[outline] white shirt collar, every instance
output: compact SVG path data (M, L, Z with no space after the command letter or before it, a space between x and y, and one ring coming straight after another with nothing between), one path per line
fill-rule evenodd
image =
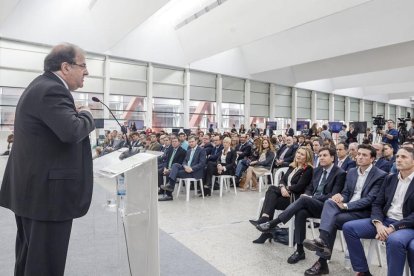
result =
M406 183L411 183L412 179L413 181L414 176L414 172L412 173L404 179L402 178L401 173L398 173L398 180L403 182Z
M357 171L359 176L363 176L368 174L372 168L373 167L372 163L364 172L363 174L361 171L359 166Z
M69 90L69 88L65 80L62 79L57 73L53 72L52 73L54 74L62 81L65 87Z

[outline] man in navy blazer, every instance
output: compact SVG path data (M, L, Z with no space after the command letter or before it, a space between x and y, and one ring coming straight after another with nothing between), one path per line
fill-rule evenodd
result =
M277 168L284 167L288 167L291 162L293 162L296 151L297 148L293 145L293 138L292 136L288 136L287 138L286 136L286 144L282 145L280 149L277 152L275 163L275 164Z
M288 259L288 263L294 264L306 257L303 248L303 242L306 237L306 220L310 217L319 218L325 201L334 195L342 191L347 173L337 166L334 165L335 150L331 148L325 147L319 150L320 167L314 169L313 177L304 194L284 211L275 219L269 222L263 223L257 226L258 231L269 232L281 222L286 223L295 215L295 225L294 240L297 245L297 249Z
M406 257L406 251L410 242L414 237L414 149L410 148L402 148L398 150L396 157L396 162L399 173L388 175L385 179L375 201L373 202L372 207L371 217L366 219L356 220L345 223L343 227L343 232L347 243L353 270L364 275L371 275L369 269L362 244L360 239L375 239L386 242L388 275L401 275L403 274Z
M95 126L92 114L86 108L76 107L71 91L83 87L84 76L88 75L85 60L85 53L77 46L65 43L54 47L44 60L44 73L31 82L21 96L17 105L14 129L14 144L5 171L0 193L0 205L14 212L17 226L15 275L63 275L73 220L86 214L91 202L93 186L92 158L89 135Z
M304 246L311 251L317 251L317 255L320 257L316 265L320 269L311 269L304 275L316 275L322 272L329 272L327 261L331 256L332 251L336 236L337 229L342 229L343 224L348 221L357 219L368 218L371 213L371 206L377 195L386 173L372 165L376 155L376 150L370 145L363 144L358 147L357 163L359 168L353 168L348 171L346 178L345 187L342 193L335 194L329 200L325 201L321 216L321 221L319 229L320 233L319 238L304 241Z
M161 185L163 185L163 177L166 176L167 178L171 171L173 164L182 164L186 156L186 151L182 148L179 139L175 136L171 138L171 146L170 145L165 154L165 158L161 161L163 161L160 165L158 171L158 180L159 194L164 194L164 190L160 189ZM165 139L170 139L170 138L166 137Z
M188 140L189 148L187 152L186 156L182 165L177 163L172 166L171 171L168 178L169 179L169 183L160 187L167 192L161 199L160 197L159 201L164 201L173 200L172 193L174 189L176 180L178 178L192 178L199 179L203 178L204 170L206 163L206 155L205 150L197 145L198 137L194 136L190 136Z
M244 159L245 158L249 157L251 154L251 146L250 142L247 141L247 135L245 134L240 134L240 143L236 146L235 150L238 156L237 158L237 162Z
M337 160L336 158L335 164L337 165L345 171L347 172L350 169L356 167L356 162L349 157L348 152L348 146L347 144L343 142L339 142L336 146Z

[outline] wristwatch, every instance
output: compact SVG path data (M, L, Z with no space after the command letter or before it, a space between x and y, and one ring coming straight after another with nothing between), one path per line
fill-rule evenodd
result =
M347 203L343 203L344 208L347 210L348 210L348 206Z

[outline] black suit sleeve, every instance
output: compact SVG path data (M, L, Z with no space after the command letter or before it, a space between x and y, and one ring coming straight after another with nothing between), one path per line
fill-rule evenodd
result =
M42 100L43 103L42 108L39 113L43 121L55 134L63 143L78 143L88 136L91 131L95 129L94 121L92 115L87 111L77 112L69 93L62 85L57 84L46 92Z
M295 183L290 183L293 184L289 187L289 191L290 191L296 194L302 194L305 190L306 188L311 182L313 174L313 170L312 167L307 167L302 173L300 176L299 180Z
M330 198L334 195L338 193L341 193L344 187L346 176L346 172L339 168L340 172L338 172L332 180L333 182L333 186L331 191L325 194L314 196L313 197L318 200L323 202ZM327 188L325 185L325 189Z

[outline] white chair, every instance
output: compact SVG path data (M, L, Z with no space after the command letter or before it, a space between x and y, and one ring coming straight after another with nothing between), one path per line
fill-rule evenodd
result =
M233 185L235 194L237 195L237 190L236 185L235 176L229 175L217 175L219 176L213 175L212 180L212 186L211 195L213 195L215 179L216 179L217 176L219 178L220 192L220 197L222 197L223 191L223 187L227 190L225 191L230 191L231 185L231 181L233 181Z
M199 183L202 196L204 199L203 181L202 179L188 178L178 178L179 182L176 197L178 198L181 187L183 182L185 182L186 192L186 201L189 201L190 194L190 190L191 182L194 182L194 192L196 196L197 194L197 184Z
M267 180L270 175L271 182L271 185L275 185L274 184L272 176L272 172L274 165L274 164L276 157L276 153L275 153L270 170L261 176L259 178L259 192L261 192L262 188L262 186L265 187L268 185Z

